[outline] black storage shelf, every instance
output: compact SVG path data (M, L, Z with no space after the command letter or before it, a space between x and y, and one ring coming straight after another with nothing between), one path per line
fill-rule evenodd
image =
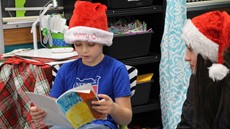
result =
M159 13L161 13L163 10L163 6L157 5L151 5L153 6L142 7L132 8L124 9L120 9L108 10L107 12L107 16L110 17L125 16L137 15L144 14Z
M119 60L125 64L130 65L137 65L151 63L155 63L160 62L160 54L155 53L151 53L150 55L139 57L127 59Z
M141 39L140 43L148 43L151 45L148 47L143 47L149 49L147 52L142 48L143 46L139 47L135 47L137 45L130 44L132 45L122 47L130 50L129 47L134 47L135 50L134 51L139 53L137 55L133 54L128 55L123 55L117 59L127 65L135 66L138 70L138 74L143 74L153 72L154 74L154 85L158 86L159 73L158 66L161 57L159 44L160 44L163 31L164 18L163 17L165 8L165 4L156 4L149 6L132 8L120 9L107 9L107 15L109 20L113 20L117 18L119 19L125 17L132 18L136 18L140 19L144 21L148 24L148 27L154 28L154 34L151 34L151 39L150 43ZM159 91L158 87L154 89L152 83L147 85L147 82L146 85L141 85L139 88L142 86L145 87L140 89L146 94L146 89L149 85L151 89L147 89L150 94L141 97L137 96L138 99L133 98L132 107L133 117L132 124L139 124L144 127L156 127L156 129L160 129L162 124L161 121L161 111L159 95ZM151 117L155 119L150 123L145 123L145 120L141 119L137 121L134 120L147 116L144 115L154 113ZM129 39L125 39L129 41L120 41L120 43L134 42ZM119 47L115 47L118 49L117 52L121 52ZM146 99L146 96L149 96L147 101L143 101ZM137 52L138 49L145 52ZM113 57L110 51L108 55ZM158 19L154 22L153 19ZM163 3L167 2L164 0Z
M160 110L160 101L158 100L149 100L151 101L147 104L141 105L140 106L136 106L132 107L133 114L141 113L150 111L159 110Z
M188 2L187 5L187 11L192 11L207 10L221 9L224 8L230 8L230 0L208 0L208 1L192 2Z

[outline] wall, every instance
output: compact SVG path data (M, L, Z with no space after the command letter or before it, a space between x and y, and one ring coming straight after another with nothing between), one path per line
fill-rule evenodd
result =
M6 25L9 25L5 23L4 22L4 26L1 19L0 26L0 30L1 28L0 35L0 53L8 52L19 48L33 48L33 39L32 34L30 31L32 23L31 24L30 26L26 25L26 27L21 27L24 25L19 25L16 23L13 28L7 28L6 30ZM0 12L2 16L0 16L0 18L7 18L12 16L14 19L16 15L15 11L10 11L10 12L5 10L6 6L8 8L14 8L15 6L15 1L17 0L1 0L0 3ZM24 5L24 7L42 7L46 5L50 0L24 0L26 1ZM37 16L42 12L38 10L39 11L26 11L25 16ZM57 13L61 13L64 11L61 9L57 10L51 10L46 13L46 14ZM59 8L63 6L62 1L63 0L57 0ZM41 47L41 45L37 46L40 47ZM38 36L37 36L38 38L40 37Z
M16 15L15 11L9 11L11 12L5 11L5 7L13 7L11 8L15 7L15 1L17 0L1 0L2 4L1 7L2 5L2 16L5 17L15 17ZM26 4L25 2L24 7L42 7L46 5L46 3L47 3L51 0L26 0ZM25 16L36 16L38 15L40 11L26 11ZM60 6L64 5L62 3L64 2L62 2L63 0L57 0L59 5ZM54 11L48 11L51 13Z

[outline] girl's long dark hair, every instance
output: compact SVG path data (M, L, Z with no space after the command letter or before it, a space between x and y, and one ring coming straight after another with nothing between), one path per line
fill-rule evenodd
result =
M226 77L222 80L222 96L220 104L220 109L217 115L218 116L216 121L214 122L217 123L216 126L217 129L229 129L230 127L230 73L228 73ZM230 47L228 47L224 52L223 56L224 64L230 71Z
M194 129L213 129L215 125L214 121L216 119L219 108L221 97L222 91L221 82L213 82L213 80L209 78L208 68L212 65L212 61L203 58L202 56L198 54L197 59L197 65L196 73L192 88L192 98L194 106L194 115L193 122Z
M194 110L193 123L193 128L196 129L230 129L230 73L228 73L226 77L223 80L219 81L213 82L213 80L209 78L208 73L208 69L212 64L213 63L209 60L204 59L201 55L198 54L197 61L197 66L196 75L194 76L194 80L192 88L192 98ZM223 54L224 64L229 70L230 68L230 47L228 47Z

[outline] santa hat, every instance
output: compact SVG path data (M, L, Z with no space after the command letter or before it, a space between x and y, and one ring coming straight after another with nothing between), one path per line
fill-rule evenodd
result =
M94 3L86 1L76 1L74 10L71 18L69 24L69 29L65 32L64 37L66 43L72 44L77 41L82 41L93 42L103 44L109 46L113 45L112 44L113 37L113 33L109 32L108 29L108 24L106 12L107 8L106 6L99 3Z
M222 55L226 47L230 46L230 17L227 12L213 11L211 12L205 13L196 17L195 16L192 20L188 19L185 23L182 34L182 38L188 46L189 46L197 53L210 60L215 63L209 68L209 77L213 79L214 81L217 80L221 80L228 74L229 70L226 66L223 65L223 57Z

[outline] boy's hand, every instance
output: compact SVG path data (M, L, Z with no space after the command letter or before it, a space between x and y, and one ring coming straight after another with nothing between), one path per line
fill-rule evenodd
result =
M30 114L32 118L35 122L41 122L44 118L46 115L46 113L42 110L36 107L37 106L34 106L30 107Z
M113 100L107 95L103 94L99 94L98 97L101 99L98 101L92 101L92 103L93 105L97 105L98 106L92 106L92 108L99 112L103 114L111 114L112 112L113 110L114 112L114 106L115 108Z

